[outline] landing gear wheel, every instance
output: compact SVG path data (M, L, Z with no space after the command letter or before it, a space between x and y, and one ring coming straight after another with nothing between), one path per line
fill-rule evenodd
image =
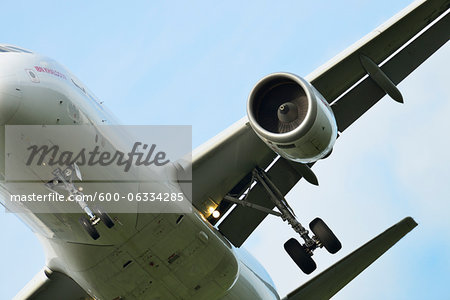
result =
M94 225L92 225L90 221L86 216L82 216L79 220L80 223L87 233L95 240L97 240L100 236Z
M321 218L315 218L309 225L310 229L319 240L323 246L327 249L327 251L333 254L339 251L342 247L341 243L330 229Z
M112 228L114 226L114 222L113 221L107 213L102 211L102 210L98 208L95 210L96 214L105 225L108 228Z
M305 274L309 274L313 272L316 268L316 264L309 254L306 251L300 243L295 239L291 237L284 245L285 250L298 266Z

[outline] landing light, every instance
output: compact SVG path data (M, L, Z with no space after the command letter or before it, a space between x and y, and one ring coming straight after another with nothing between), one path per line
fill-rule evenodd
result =
M216 219L220 217L220 212L216 210L215 209L212 213L213 218L215 218Z

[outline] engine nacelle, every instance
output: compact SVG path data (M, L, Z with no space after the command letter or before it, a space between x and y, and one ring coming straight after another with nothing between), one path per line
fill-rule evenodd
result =
M273 151L290 160L305 163L314 162L328 155L331 151L337 137L337 125L332 111L328 103L318 91L307 81L293 74L287 73L274 73L265 77L258 82L251 92L247 104L247 112L250 124L256 133Z

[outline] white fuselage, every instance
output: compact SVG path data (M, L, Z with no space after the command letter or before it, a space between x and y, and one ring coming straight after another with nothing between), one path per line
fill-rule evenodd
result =
M79 224L78 218L85 213L80 209L79 213L22 213L18 216L25 221L37 235L43 246L46 256L46 264L51 270L63 272L71 277L92 296L101 299L118 299L122 297L128 299L280 299L270 278L261 266L244 250L235 248L193 207L193 212L186 214L165 213L155 214L132 213L111 215L116 224L110 230L103 225L97 226L102 238L94 241ZM4 142L4 125L64 125L89 124L93 125L112 124L116 122L111 115L88 89L75 77L63 67L51 59L24 51L2 51L0 55L0 121L3 144ZM1 202L6 205L5 197L12 193L5 183L4 150L0 158L1 183L0 192L2 197Z

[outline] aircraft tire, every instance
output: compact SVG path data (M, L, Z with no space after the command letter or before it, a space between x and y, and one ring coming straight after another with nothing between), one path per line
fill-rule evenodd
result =
M316 268L316 264L312 258L305 250L301 244L295 239L291 238L284 244L284 248L288 254L294 261L297 265L305 274L309 274L313 272Z
M105 225L108 228L112 228L114 226L114 222L111 218L107 213L102 211L101 209L97 208L96 211L97 215L100 219Z
M340 242L331 230L325 223L321 218L315 218L309 225L310 229L319 240L329 253L333 254L339 251L342 247Z
M91 237L92 239L97 240L100 236L94 225L92 225L90 221L86 216L82 216L79 220L80 223L85 230Z

